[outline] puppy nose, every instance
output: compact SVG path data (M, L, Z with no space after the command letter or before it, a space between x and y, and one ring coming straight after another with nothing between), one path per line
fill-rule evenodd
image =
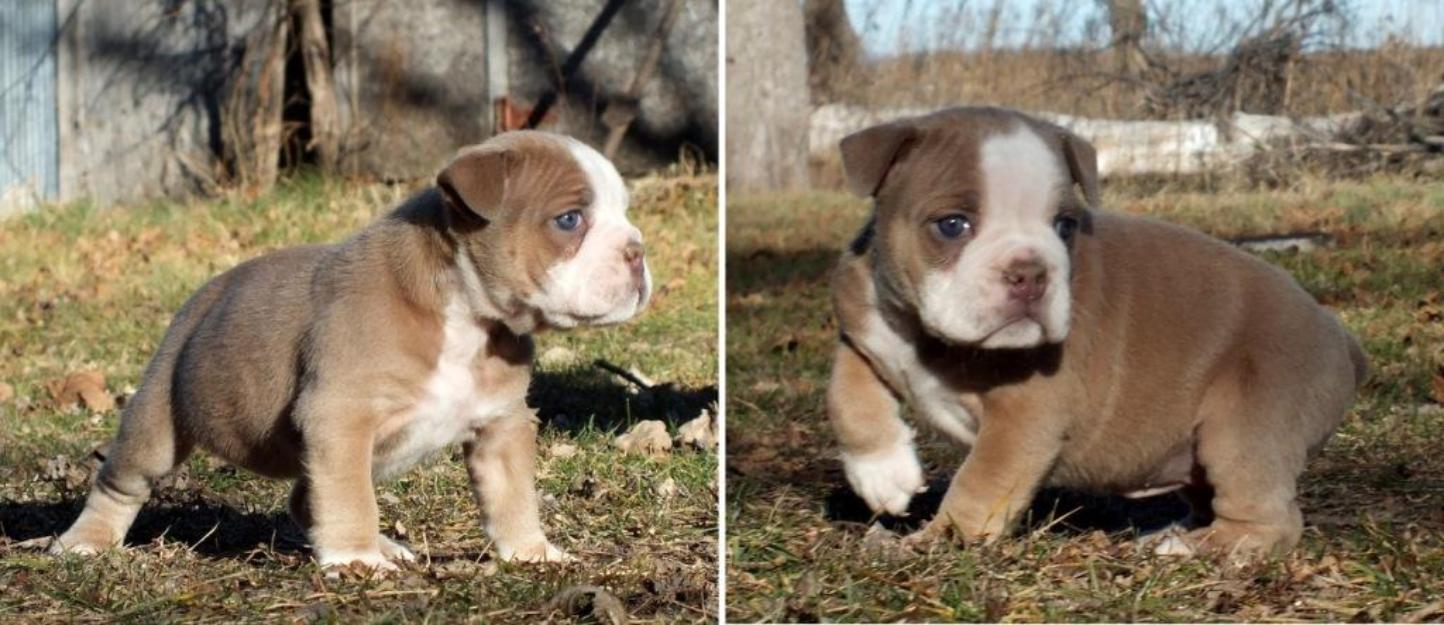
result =
M1026 302L1033 302L1041 299L1046 290L1046 269L1042 263L1035 259L1020 259L1012 262L1003 272L1004 281L1008 287L1009 296L1014 299Z
M639 274L642 272L645 254L643 245L639 242L634 241L628 243L623 249L623 256L632 271Z

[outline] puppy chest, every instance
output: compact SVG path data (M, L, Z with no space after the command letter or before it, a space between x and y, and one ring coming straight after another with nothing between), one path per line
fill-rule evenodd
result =
M418 390L388 422L377 442L377 469L383 473L403 469L433 452L466 439L477 429L497 418L508 414L524 404L526 380L515 375L499 375L495 370L500 366L488 361L486 332L473 322L452 319L446 325L444 342L434 367Z

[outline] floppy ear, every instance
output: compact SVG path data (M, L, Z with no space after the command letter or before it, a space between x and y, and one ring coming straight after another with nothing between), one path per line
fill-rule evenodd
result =
M1096 151L1090 143L1068 130L1060 128L1062 152L1069 169L1072 180L1082 188L1085 200L1090 208L1095 209L1099 208L1100 195L1096 157Z
M506 194L507 176L512 157L506 150L486 147L464 149L439 173L436 182L446 200L460 210L467 210L484 219L491 220L499 209Z
M850 190L860 196L870 197L876 194L902 150L916 135L916 128L904 120L871 127L847 136L840 141L840 148L844 170Z

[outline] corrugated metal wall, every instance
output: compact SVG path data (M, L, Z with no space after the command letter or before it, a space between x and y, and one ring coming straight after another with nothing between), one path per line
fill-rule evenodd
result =
M55 0L2 0L0 4L0 210L57 196L59 178L54 40L57 26Z

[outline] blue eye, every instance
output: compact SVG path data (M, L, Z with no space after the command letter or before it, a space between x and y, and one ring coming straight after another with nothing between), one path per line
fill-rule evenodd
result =
M571 210L554 218L554 222L559 229L563 231L573 231L582 223L582 212L579 210Z
M955 239L971 233L972 229L972 225L970 221L966 216L959 214L944 216L933 223L934 227L940 236L947 239Z
M1066 244L1071 242L1078 227L1079 223L1077 219L1068 215L1060 215L1055 218L1053 226L1060 239Z

